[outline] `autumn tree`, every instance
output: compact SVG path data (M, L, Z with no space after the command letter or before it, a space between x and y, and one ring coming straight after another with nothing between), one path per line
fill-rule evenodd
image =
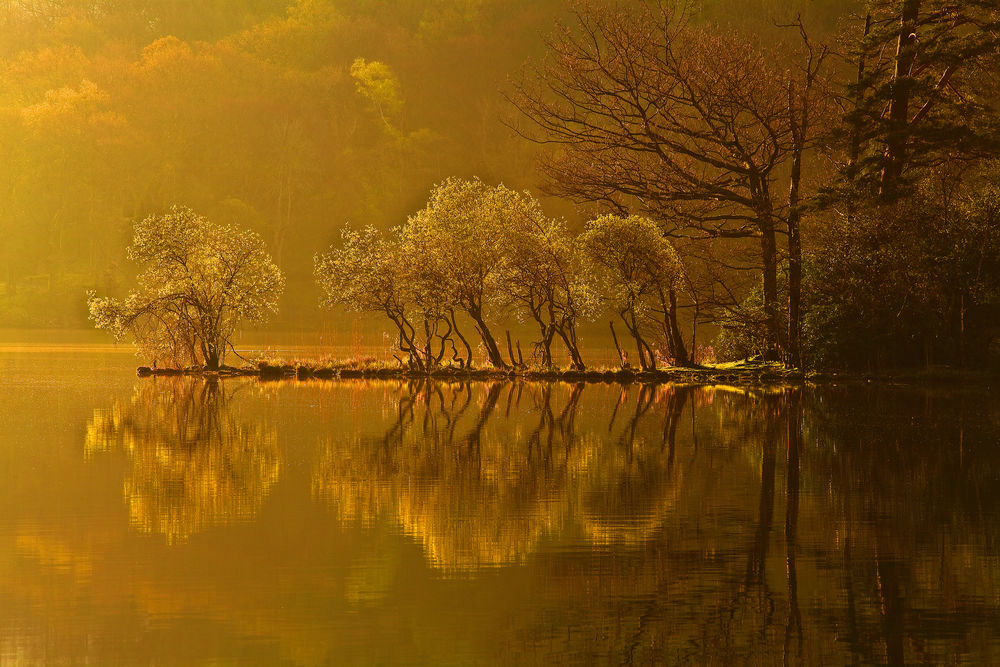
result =
M594 296L581 274L572 237L563 220L548 218L532 195L473 180L449 179L434 189L427 207L410 217L407 224L384 233L371 226L359 231L344 229L341 245L315 258L315 274L326 307L343 306L356 313L383 313L396 327L400 349L417 370L431 370L447 359L467 368L473 365L473 347L462 330L463 320L471 320L482 341L491 364L499 368L506 367L488 320L510 313L537 324L541 336L536 346L542 366L552 365L552 343L558 337L565 345L574 368L584 368L576 324L593 310Z
M790 159L807 126L793 123L796 104L789 104L789 74L761 44L735 33L695 25L666 3L656 3L637 11L621 8L585 8L577 12L577 27L563 27L550 42L548 57L518 89L511 99L529 123L523 134L533 140L558 147L541 164L552 191L581 202L599 203L617 212L641 212L657 220L668 235L714 238L756 239L772 348L785 338L780 328L777 278L779 261L778 232L785 211L775 186L779 171Z
M242 325L262 323L278 310L278 299L284 287L284 277L272 261L259 235L232 227L215 225L189 208L174 206L168 214L149 216L136 224L128 257L145 268L138 278L139 287L124 298L100 297L91 291L88 301L90 316L97 328L109 331L119 340L131 338L143 355L176 363L202 363L207 369L218 369L223 362L234 336Z
M398 243L386 239L380 231L371 226L359 231L346 227L341 232L342 246L314 256L314 275L321 292L320 306L329 309L341 306L358 313L382 313L396 325L398 333L398 344L402 352L415 355L417 351L414 339L417 333L407 318L405 298L403 291L405 278L400 269Z
M423 257L414 257L398 227L385 234L370 226L358 231L346 227L342 232L342 244L315 258L315 278L322 292L321 305L327 308L341 306L357 313L379 313L388 318L396 327L398 348L407 358L409 364L420 370L431 370L441 363L447 352L458 354L452 335L462 337L443 286L427 279L422 267ZM462 365L471 363L471 350Z
M406 246L406 253L420 263L423 283L445 289L450 304L471 319L484 345L489 362L496 368L508 368L488 322L492 311L501 304L500 287L504 280L504 257L503 236L511 211L504 206L510 199L508 190L502 186L491 187L477 179L468 181L451 177L434 188L425 208L410 216L402 231Z
M578 241L579 249L588 272L596 281L601 298L619 317L635 342L641 369L655 371L657 362L649 331L652 326L655 335L662 335L668 351L677 365L688 365L690 359L677 323L677 296L682 284L683 267L676 252L655 223L648 219L637 216L622 217L613 215L605 215L590 222Z
M574 252L574 238L567 228L564 220L547 217L536 200L526 193L506 191L504 207L508 221L503 233L504 253L504 295L517 313L524 315L538 326L540 338L535 344L541 366L551 366L553 362L552 343L557 336L566 348L573 368L582 370L585 366L577 333L578 321L591 315L595 306L595 296L580 268L578 258Z

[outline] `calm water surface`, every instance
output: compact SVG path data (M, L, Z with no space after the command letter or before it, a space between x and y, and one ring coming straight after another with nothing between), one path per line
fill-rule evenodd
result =
M590 664L710 663L715 664L1000 663L1000 400L987 391L856 387L796 390L510 383L492 384L373 382L260 383L254 380L136 379L130 354L90 348L43 350L6 348L0 360L0 664Z

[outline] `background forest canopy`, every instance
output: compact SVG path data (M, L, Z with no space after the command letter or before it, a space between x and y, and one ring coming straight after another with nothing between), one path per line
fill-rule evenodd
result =
M575 233L601 213L640 214L658 222L684 260L688 281L678 311L685 337L695 321L724 330L715 345L720 355L780 354L789 360L857 366L983 359L997 334L997 144L997 5L991 0L951 3L940 0L706 0L684 3L686 42L706 73L729 67L729 76L700 82L718 100L719 85L734 92L768 90L771 109L749 109L768 118L745 123L739 114L731 138L681 146L719 159L707 167L712 193L684 187L685 168L666 169L648 149L679 148L656 134L620 151L613 134L568 136L578 118L554 119L545 104L560 93L559 71L576 75L564 47L591 28L603 45L655 23L657 5L641 2L583 4L557 0L217 0L11 0L0 12L0 327L86 327L86 291L118 296L132 287L136 269L124 259L134 223L182 203L216 223L258 232L288 283L275 329L309 329L319 322L312 257L339 243L344 222L388 231L423 206L433 186L452 176L533 191L549 216L564 216ZM655 74L617 82L648 100L669 73L639 49L624 53ZM773 135L771 158L717 156L741 131L766 146L759 133ZM746 87L739 76L767 72ZM799 15L808 40L792 24Z

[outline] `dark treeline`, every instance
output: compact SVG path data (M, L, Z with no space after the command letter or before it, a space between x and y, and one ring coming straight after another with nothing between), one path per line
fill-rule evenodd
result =
M602 289L575 292L579 284L530 276L531 236L503 233L502 266L524 278L498 300L431 289L449 267L428 261L394 321L404 358L414 364L471 361L476 346L493 366L560 361L583 367L576 322L617 323L617 339L635 367L759 356L798 365L876 368L944 363L979 366L996 353L998 268L998 8L988 1L878 0L849 6L831 2L680 2L590 3L444 0L392 4L355 0L216 2L196 8L174 2L11 2L0 16L0 184L0 286L0 326L70 326L84 323L83 291L120 294L130 287L129 269L119 261L133 224L182 201L222 225L238 225L256 232L289 282L278 327L315 326L311 257L331 244L345 221L399 245L441 242L412 220L431 186L453 176L542 190L558 243L573 245L574 269ZM629 266L578 249L588 221L610 214L621 220L652 220L670 251L660 254L674 276L632 306L628 292L609 293L607 271L631 287ZM516 318L539 331L534 348L521 351L503 333ZM491 267L489 253L467 260Z

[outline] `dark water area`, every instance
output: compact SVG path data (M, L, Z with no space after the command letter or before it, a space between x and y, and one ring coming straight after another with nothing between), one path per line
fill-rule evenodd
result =
M1000 651L1000 400L986 389L857 386L768 388L369 381L260 383L256 380L137 379L131 355L97 349L5 349L0 356L0 664L732 664L999 663Z

